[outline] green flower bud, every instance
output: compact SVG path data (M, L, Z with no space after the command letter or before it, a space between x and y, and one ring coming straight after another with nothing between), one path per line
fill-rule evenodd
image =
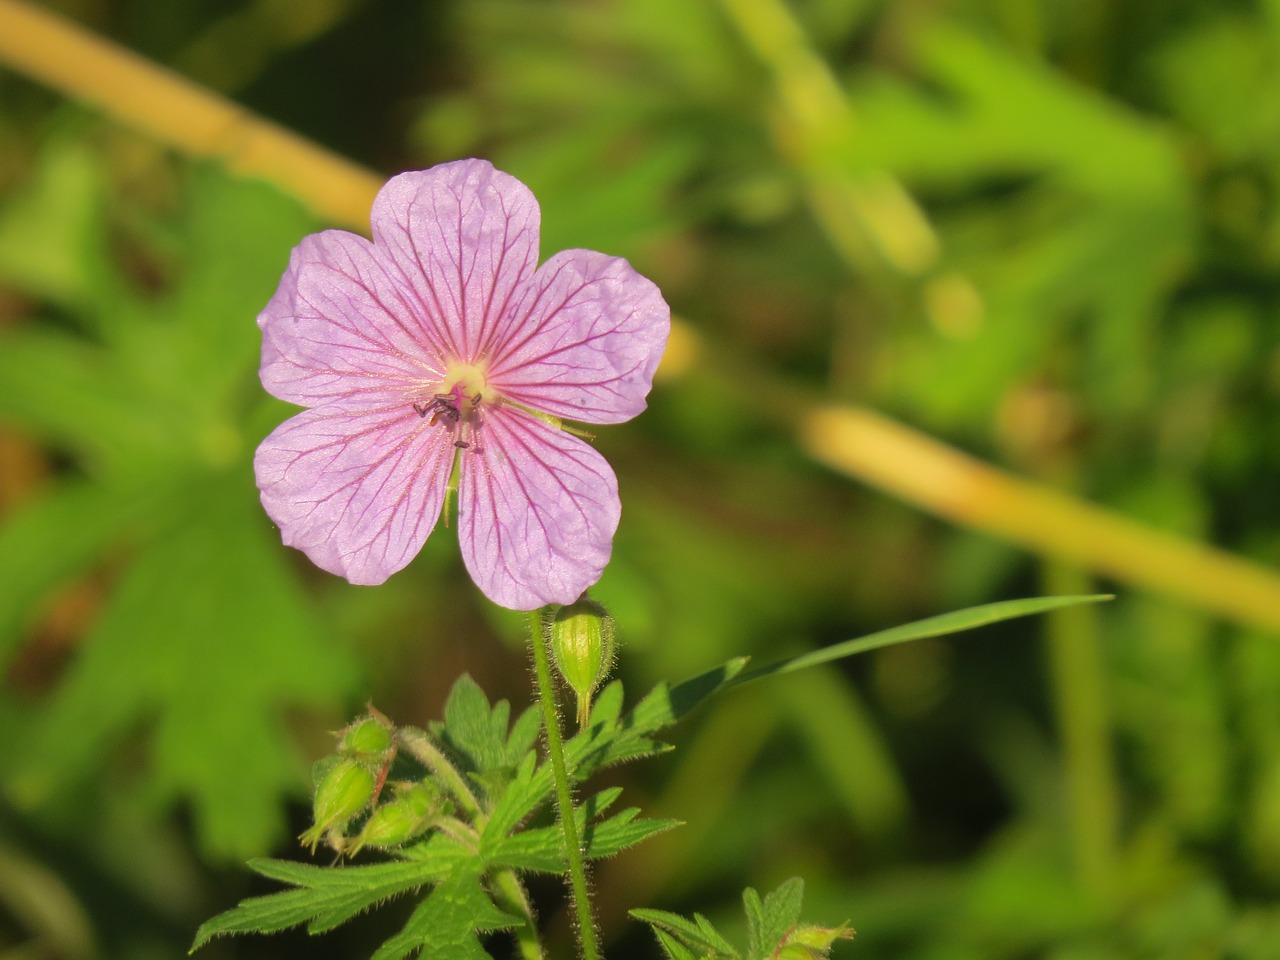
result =
M339 748L339 752L352 758L380 766L394 749L394 736L391 724L380 713L372 712L351 723L342 733Z
M325 766L317 782L313 803L313 826L299 838L314 851L319 840L327 831L339 829L365 808L373 797L377 781L375 774L357 760L341 758Z
M802 924L792 929L784 939L781 950L777 954L778 960L825 960L829 955L835 941L839 939L853 939L854 931L846 925L835 928L827 928L814 925Z
M376 808L367 820L353 847L354 852L365 846L382 847L393 847L414 839L429 830L444 810L445 800L439 787L431 780L421 782L395 784L395 799Z
M613 665L615 650L614 623L602 606L584 596L574 603L560 608L555 614L551 629L551 652L556 668L577 697L577 720L580 727L585 727L589 718L592 695L609 673Z

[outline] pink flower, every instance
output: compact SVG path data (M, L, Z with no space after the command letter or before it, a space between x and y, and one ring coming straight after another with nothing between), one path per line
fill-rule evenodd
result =
M655 285L622 260L587 250L564 250L537 267L540 211L528 187L482 160L464 160L394 177L380 190L371 213L372 241L336 229L309 236L295 249L278 289L257 320L264 336L261 380L270 394L307 408L272 432L256 450L255 469L264 509L279 526L285 543L304 551L316 564L357 584L379 584L415 557L441 516L451 476L457 480L457 526L464 563L480 589L497 604L519 610L572 602L601 577L621 514L616 478L605 460L589 444L559 428L559 417L596 424L623 422L641 412L670 329L669 309Z

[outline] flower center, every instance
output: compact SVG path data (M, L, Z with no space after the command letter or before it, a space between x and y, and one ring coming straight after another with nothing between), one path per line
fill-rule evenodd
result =
M483 368L473 364L451 364L447 370L445 378L441 385L440 392L450 394L459 399L473 400L477 406L482 399L487 399L487 379Z
M486 398L487 382L482 368L472 364L456 364L449 367L436 392L413 404L414 410L432 426L442 426L454 433L454 445L461 450L472 446L480 425L480 406Z

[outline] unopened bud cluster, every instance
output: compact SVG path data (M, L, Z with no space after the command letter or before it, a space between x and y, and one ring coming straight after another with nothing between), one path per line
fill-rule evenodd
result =
M446 799L431 777L419 782L393 782L387 788L388 776L397 754L396 730L390 720L370 706L367 712L340 732L337 752L319 761L314 768L313 824L299 839L313 850L322 839L338 853L353 853L366 846L378 848L394 847L419 837L448 812Z
M557 609L550 626L550 640L552 659L565 682L574 691L577 702L577 720L580 727L585 727L589 719L593 693L612 670L615 654L615 634L613 621L602 605L584 597L574 603Z

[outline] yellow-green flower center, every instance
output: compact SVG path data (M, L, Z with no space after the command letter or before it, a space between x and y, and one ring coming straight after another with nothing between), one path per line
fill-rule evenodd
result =
M456 363L449 366L438 393L450 395L460 401L465 399L471 407L477 405L483 400L489 400L487 380L484 369L481 365Z

